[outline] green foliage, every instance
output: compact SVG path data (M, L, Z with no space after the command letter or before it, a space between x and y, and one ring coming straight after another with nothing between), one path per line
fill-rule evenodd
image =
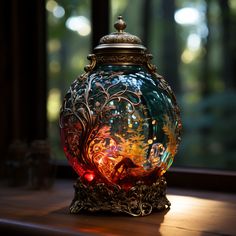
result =
M236 166L236 148L235 144L236 136L236 92L232 91L227 91L227 92L210 95L202 100L194 106L188 107L187 111L183 113L184 134L180 152L175 164L175 165L196 166L194 167L212 168L234 170Z

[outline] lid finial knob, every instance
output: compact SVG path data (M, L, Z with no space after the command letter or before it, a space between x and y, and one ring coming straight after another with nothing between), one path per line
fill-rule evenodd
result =
M114 26L118 32L119 33L123 33L125 28L126 28L126 22L124 21L122 16L118 16L118 20L115 22Z

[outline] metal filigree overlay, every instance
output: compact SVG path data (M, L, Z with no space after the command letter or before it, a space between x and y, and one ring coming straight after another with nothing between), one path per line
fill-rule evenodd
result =
M74 198L70 206L70 213L76 214L83 210L92 212L101 211L110 211L116 213L126 213L133 216L144 216L148 215L155 210L159 211L163 210L168 209L171 205L169 201L166 197L166 187L167 183L164 177L160 177L157 181L150 186L146 185L140 181L135 184L132 188L127 191L121 189L117 184L113 188L109 188L105 183L101 183L94 185L85 185L78 179L74 186L75 190Z
M70 207L71 213L78 213L82 210L91 211L109 211L119 213L126 213L133 216L144 216L149 214L154 210L163 210L169 208L170 204L166 197L166 182L163 176L172 164L180 143L181 122L179 109L175 96L170 87L163 77L157 73L157 67L151 63L152 56L142 44L138 37L125 32L126 24L120 16L114 26L117 31L102 38L99 44L88 57L90 64L85 67L85 73L72 83L64 99L60 114L60 125L61 137L64 151L69 162L79 176L75 186L75 195Z
M114 27L116 28L117 32L112 33L101 38L99 43L102 44L115 44L120 43L125 44L123 43L130 44L134 44L142 46L141 45L141 39L136 36L123 31L126 27L126 24L123 19L122 16L119 16L117 21L115 22Z
M145 56L141 54L137 54L131 55L119 53L118 55L108 55L110 54L97 55L97 59L98 63L103 64L116 64L121 65L119 64L128 65L142 65L146 63L146 58Z

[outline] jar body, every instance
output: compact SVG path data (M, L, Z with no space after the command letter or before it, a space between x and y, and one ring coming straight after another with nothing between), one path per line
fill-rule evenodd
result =
M74 82L65 97L60 118L61 135L64 151L70 163L84 182L89 182L104 183L112 185L118 185L124 188L129 188L138 181L142 181L146 184L151 184L169 168L177 151L179 142L180 122L178 108L173 94L164 80L153 73L150 73L145 66L133 65L99 65L92 71Z

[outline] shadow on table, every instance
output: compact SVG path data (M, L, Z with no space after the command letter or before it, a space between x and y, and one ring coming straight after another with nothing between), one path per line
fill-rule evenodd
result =
M161 236L160 229L161 225L164 221L165 215L168 213L169 209L159 212L155 211L148 216L140 217L135 217L122 213L118 214L109 212L96 212L92 213L90 212L82 211L78 214L70 214L69 211L69 207L67 208L63 208L51 213L62 220L65 226L70 227L71 230L87 234L98 235L114 236L121 235L134 235Z

